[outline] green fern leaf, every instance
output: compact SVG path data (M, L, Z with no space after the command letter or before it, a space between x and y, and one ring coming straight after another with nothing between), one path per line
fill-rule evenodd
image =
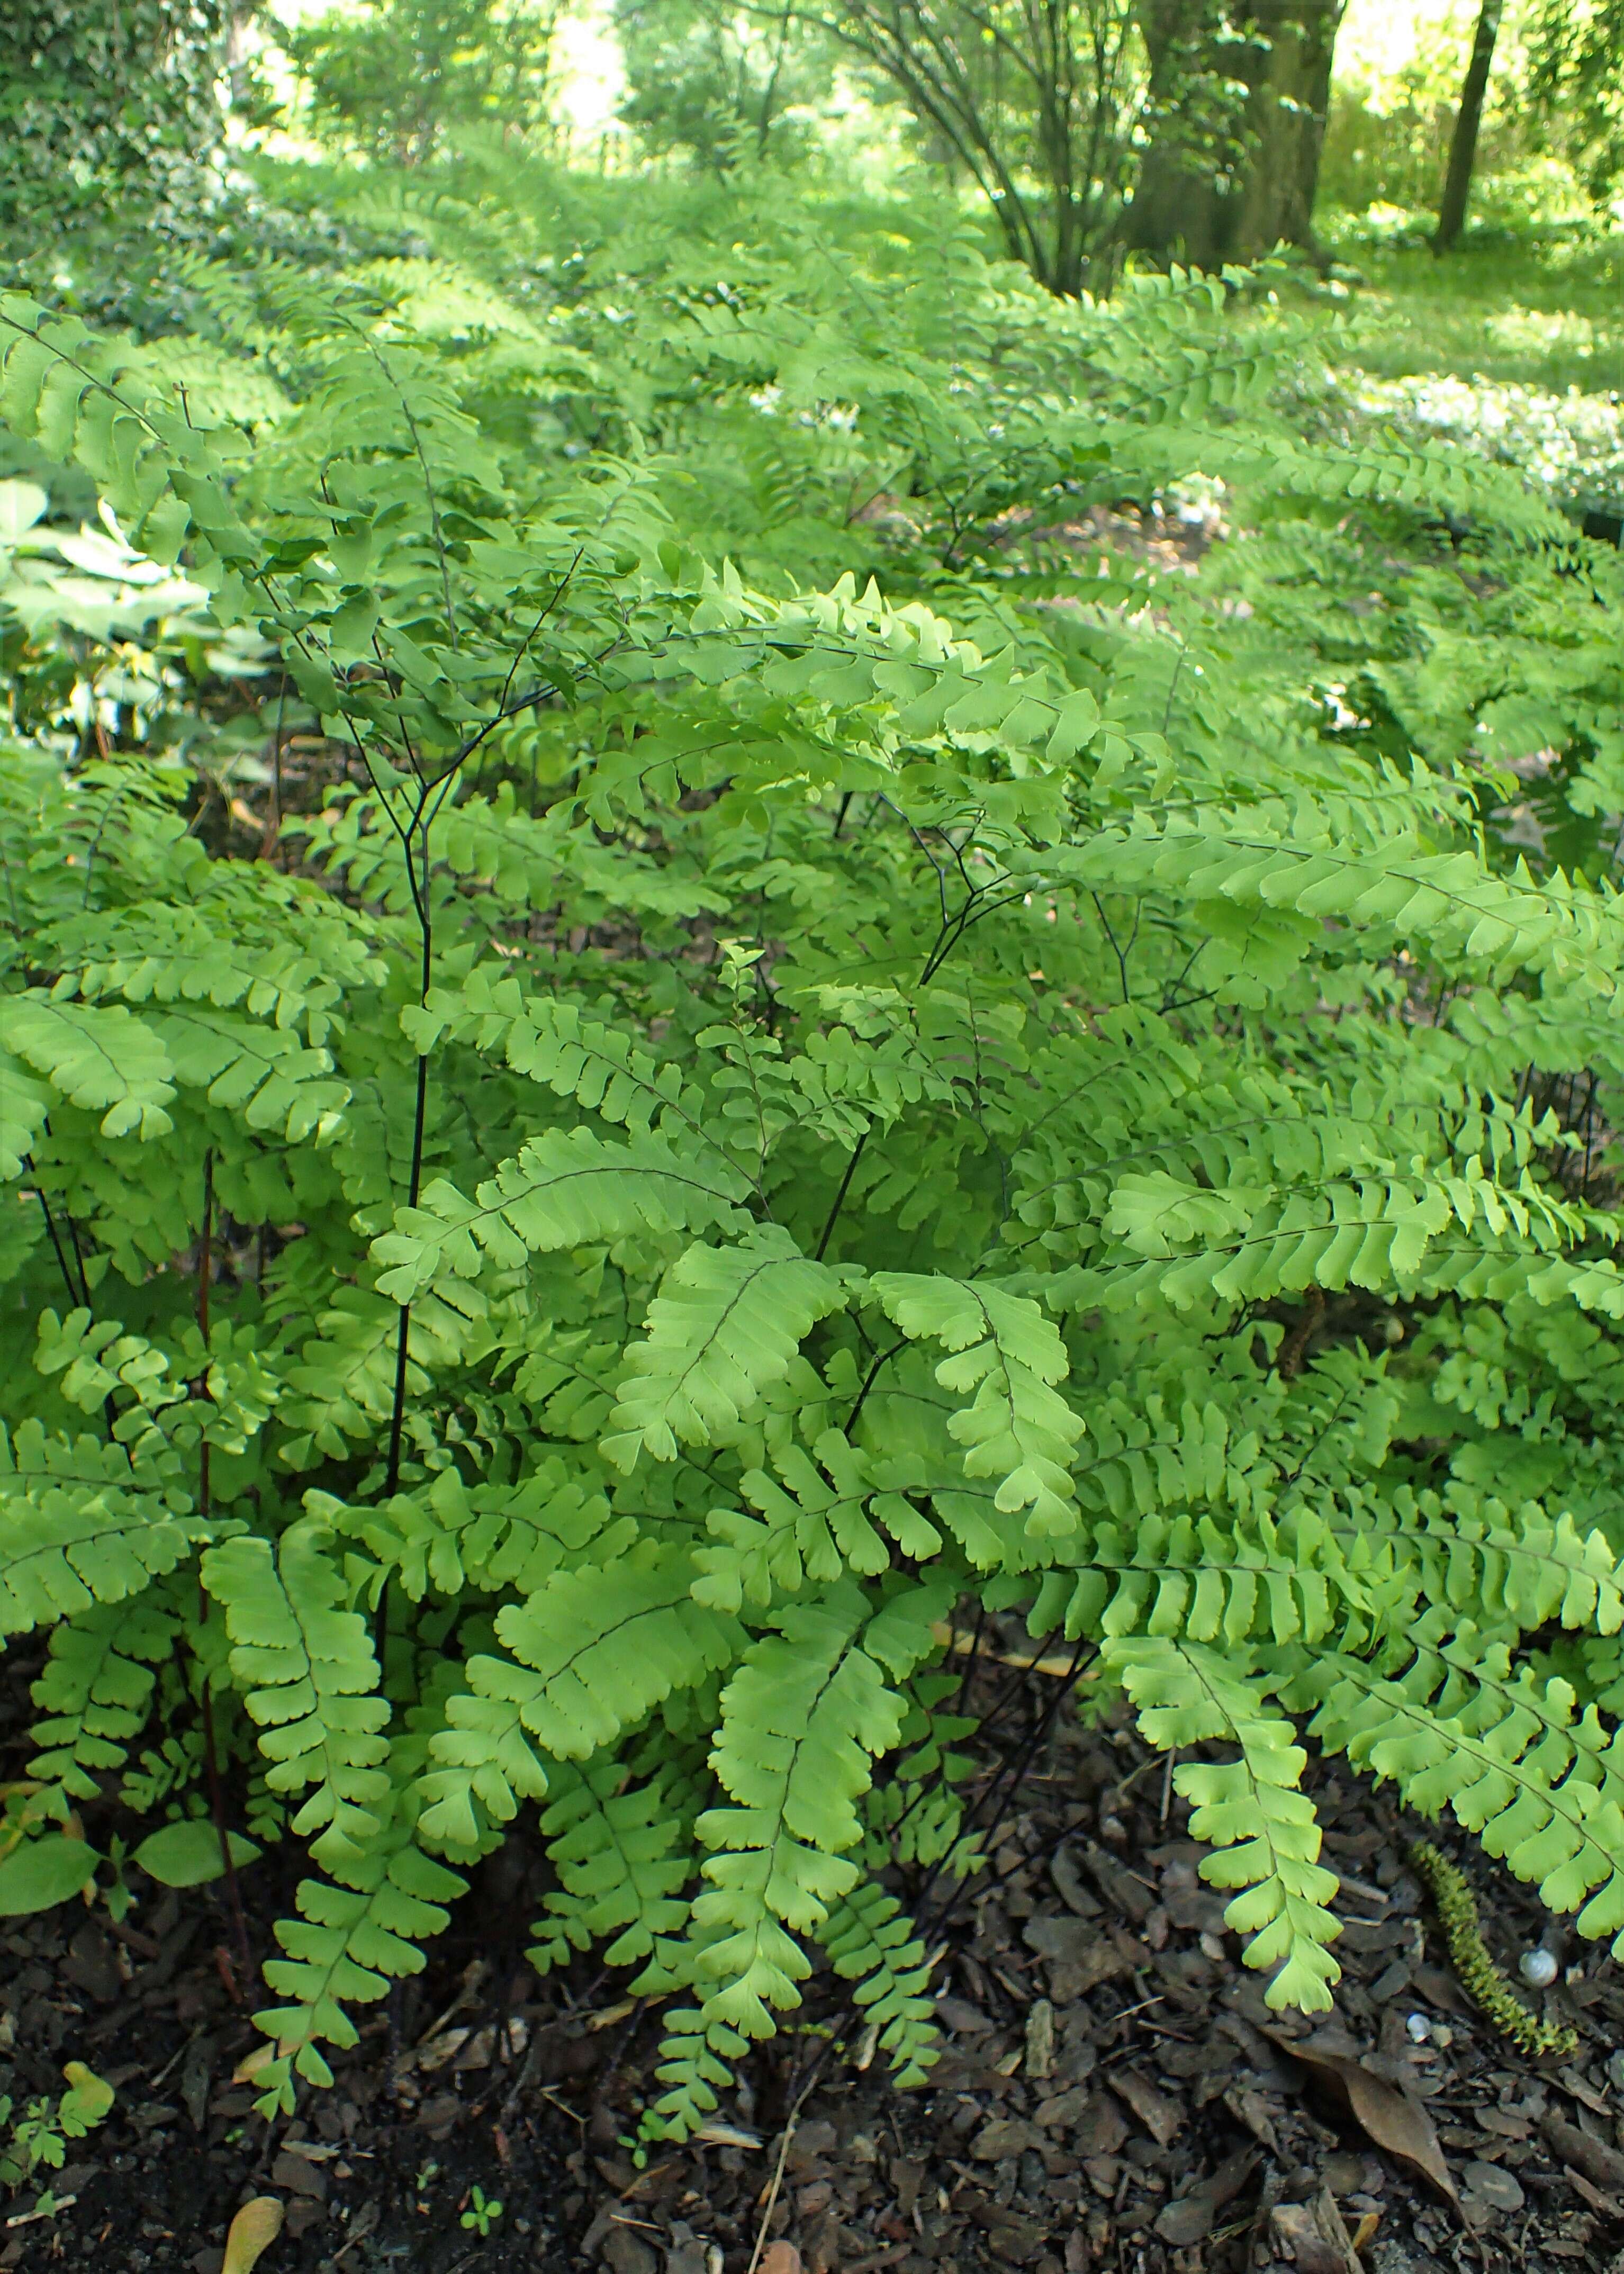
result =
M411 1302L427 1288L452 1278L476 1279L488 1261L500 1269L517 1269L530 1254L640 1234L666 1237L680 1231L742 1225L739 1207L748 1191L744 1178L710 1151L681 1152L660 1136L644 1133L620 1144L581 1130L547 1133L531 1141L479 1187L472 1203L444 1179L429 1185L417 1209L397 1211L396 1229L374 1243L374 1258L384 1267L379 1289L396 1303Z
M1138 1637L1105 1645L1101 1655L1132 1698L1147 1740L1163 1751L1222 1739L1237 1744L1240 1758L1228 1766L1183 1764L1174 1771L1175 1788L1193 1803L1191 1833L1215 1847L1200 1869L1213 1884L1243 1890L1227 1906L1226 1923L1249 1939L1244 1954L1248 1966L1274 1969L1265 1996L1270 2007L1327 2011L1340 1969L1326 1946L1342 1930L1327 1906L1336 1892L1337 1877L1318 1862L1321 1838L1311 1800L1298 1787L1306 1759L1289 1721L1270 1708L1266 1695L1209 1648Z
M809 1963L793 1934L816 1931L860 1874L849 1854L863 1833L857 1804L871 1779L873 1758L897 1743L903 1707L875 1660L854 1644L865 1606L854 1590L818 1606L791 1607L778 1615L782 1631L753 1644L725 1691L712 1766L735 1805L707 1811L698 1821L698 1837L713 1851L703 1869L710 1888L694 1905L695 1924L718 1936L704 1950L705 2015L753 2038L771 2034L771 2009L795 2007Z
M965 1447L964 1472L971 1479L997 1479L996 1506L1004 1512L1027 1510L1026 1529L1036 1539L1064 1538L1079 1523L1070 1464L1084 1426L1054 1386L1066 1378L1070 1365L1059 1335L1034 1302L989 1285L895 1273L876 1274L871 1285L887 1314L909 1339L934 1339L951 1353L936 1366L936 1378L950 1392L976 1394L948 1424L951 1435Z
M11 1439L0 1424L0 1634L19 1633L87 1611L93 1603L117 1604L142 1593L153 1579L176 1570L212 1532L192 1511L191 1499L179 1480L178 1461L165 1449L131 1450L84 1434L75 1440L49 1435L37 1420L21 1423Z
M842 1273L803 1258L788 1235L765 1226L735 1247L718 1249L701 1244L689 1248L666 1275L648 1311L644 1341L632 1346L602 1450L613 1465L628 1473L643 1449L661 1461L675 1457L679 1445L723 1442L757 1409L763 1389L785 1375L813 1324L845 1305L848 1292Z
M307 1520L285 1532L275 1552L258 1536L238 1535L207 1551L203 1564L204 1585L222 1607L231 1643L229 1670L256 1726L270 1790L291 1795L316 1788L291 1821L295 1832L311 1838L312 1857L327 1871L346 1870L364 1856L380 1833L388 1791L387 1728L391 1709L378 1691L379 1670L364 1621L356 1612L338 1608L346 1596L342 1575L323 1547L324 1530Z

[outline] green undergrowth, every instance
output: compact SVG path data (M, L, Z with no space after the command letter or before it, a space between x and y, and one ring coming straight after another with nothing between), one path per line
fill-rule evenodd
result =
M1436 258L1418 231L1406 243L1346 222L1327 230L1327 243L1342 264L1314 294L1324 328L1320 336L1338 398L1353 416L1417 439L1429 437L1522 469L1527 478L1564 505L1615 508L1624 501L1624 231L1591 223L1540 228L1476 227L1446 260Z
M1328 248L1359 280L1342 306L1350 313L1347 349L1365 371L1386 380L1417 373L1477 374L1492 381L1562 395L1571 388L1599 393L1624 387L1624 230L1591 224L1545 230L1470 228L1450 255L1440 260L1424 242L1395 245L1350 229L1327 230Z
M906 2084L936 2055L920 1894L981 1865L950 1626L977 1609L1022 1615L1162 1748L1271 2003L1323 2011L1335 1996L1337 1887L1301 1777L1312 1743L1465 1827L1593 1937L1624 1932L1618 1127L1620 568L1509 466L1294 414L1314 335L1270 275L1134 279L1110 308L1060 305L925 213L779 198L770 225L718 192L673 213L516 169L362 185L342 259L174 265L185 333L93 328L19 293L0 302L0 414L40 463L77 465L106 509L84 529L43 485L0 484L1 776L0 1628L34 1654L33 1757L6 1795L0 1897L11 1910L205 1871L215 1780L238 1869L286 1842L304 1871L266 1969L261 2105L286 2110L447 1924L481 1860L518 1832L551 1865L530 1955L544 1972L595 1949L665 2014L644 2135L685 2135L828 1967ZM1101 516L1218 495L1229 527L1193 576L1095 543ZM168 1819L199 1832L127 1856Z

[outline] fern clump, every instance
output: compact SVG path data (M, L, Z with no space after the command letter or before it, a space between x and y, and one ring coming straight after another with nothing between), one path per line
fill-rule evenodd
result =
M267 1968L262 2105L285 2109L443 1927L485 1856L523 1836L548 1859L531 1955L544 1971L596 1946L665 2013L649 2135L687 2133L828 1966L906 2082L932 2061L931 1954L908 1906L910 1875L977 1869L957 1683L941 1667L958 1606L1022 1612L1162 1747L1270 2002L1319 2011L1335 1998L1337 1886L1302 1778L1311 1743L1395 1780L1409 1805L1455 1818L1589 1935L1624 1937L1619 1221L1610 1166L1624 935L1612 872L1506 844L1482 757L1438 734L1350 742L1315 692L1321 659L1279 569L1342 575L1336 546L1426 548L1428 516L1470 510L1506 579L1541 580L1562 529L1500 469L1297 437L1270 406L1295 336L1233 312L1248 280L1145 279L1111 309L1058 306L954 240L814 262L795 217L718 292L709 244L612 249L646 286L612 357L590 323L593 276L553 326L503 316L505 275L482 273L473 330L434 315L481 231L443 204L434 259L349 278L188 276L223 376L174 399L132 344L15 296L0 302L0 417L101 488L121 574L184 568L176 615L139 619L160 702L62 695L68 638L38 593L5 629L18 691L0 773L5 1020L0 1027L0 1630L45 1637L31 1768L5 1806L44 1901L82 1886L112 1811L200 1818L214 1779L257 1840L291 1842L310 1865ZM1046 516L1198 472L1225 480L1258 527L1252 616L1211 608L1206 584L1154 615L1045 552ZM1600 741L1569 779L1573 818L1606 801ZM1274 611L1269 659L1243 627Z

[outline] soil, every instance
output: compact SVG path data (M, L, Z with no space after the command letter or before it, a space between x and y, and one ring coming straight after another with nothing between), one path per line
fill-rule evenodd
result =
M1271 2014L1207 1884L1167 1769L1128 1726L1044 1726L1055 1681L976 1660L970 1685L983 1712L1002 1697L982 1783L991 1821L1003 1759L1028 1759L984 1871L930 1925L946 2051L925 2088L894 2091L831 1976L814 1977L798 2027L758 2052L705 2135L639 2160L630 2147L660 2021L586 1959L570 1975L538 1980L523 1954L544 1876L512 1846L492 1862L423 1974L369 2014L330 2091L307 2095L294 2119L267 2126L231 2072L255 2041L229 1922L214 1889L152 1894L120 1923L76 1904L0 1933L0 2093L59 2093L63 2061L82 2059L117 2088L114 2113L49 2176L60 2209L36 2214L37 2185L0 2198L0 2270L92 2265L99 2274L219 2274L228 2221L250 2196L275 2196L286 2215L261 2274L543 2274L600 2267L617 2274L966 2274L1011 2267L1045 2274L1442 2274L1624 2273L1624 1981L1601 1946L1583 1944L1519 1885L1462 1848L1491 1949L1507 1969L1542 1942L1558 1960L1555 1988L1525 1996L1579 2031L1574 2057L1530 2062L1467 2004L1406 1853L1419 1827L1341 1766L1314 1773L1327 1860L1343 1877L1336 2014L1314 2021ZM244 1878L257 1960L295 1871L269 1857Z

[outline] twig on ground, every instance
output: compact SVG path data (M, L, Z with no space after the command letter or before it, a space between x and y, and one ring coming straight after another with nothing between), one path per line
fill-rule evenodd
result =
M755 2274L766 2244L770 2225L781 2187L789 2150L801 2111L817 2082L818 2067L815 2065L814 2070L793 2103L787 2117L776 2164L746 2274Z

